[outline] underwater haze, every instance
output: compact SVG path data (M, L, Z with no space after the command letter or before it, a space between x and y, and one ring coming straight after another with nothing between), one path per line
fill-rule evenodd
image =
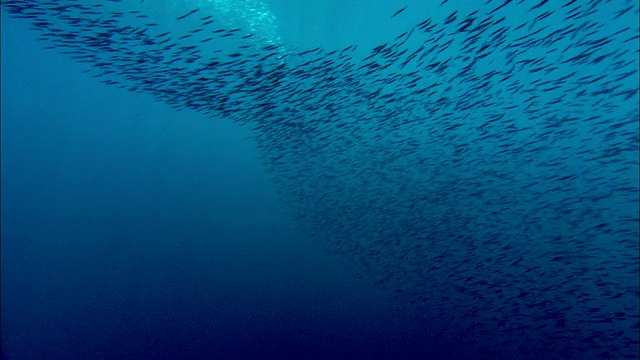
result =
M638 2L629 0L488 0L484 1L290 0L160 0L60 1L2 0L1 87L2 359L637 359L639 355L639 43Z

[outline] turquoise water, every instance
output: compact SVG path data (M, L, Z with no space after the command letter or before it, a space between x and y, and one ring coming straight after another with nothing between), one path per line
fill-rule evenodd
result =
M218 358L313 359L622 359L638 357L638 4L631 1L392 2L382 1L175 1L47 2L2 1L2 357L8 359Z

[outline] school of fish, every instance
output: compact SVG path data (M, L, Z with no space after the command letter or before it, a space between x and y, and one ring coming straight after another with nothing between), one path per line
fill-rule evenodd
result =
M10 16L28 20L47 46L89 66L84 71L110 86L149 94L178 110L192 109L214 118L223 118L250 128L266 168L280 192L282 202L297 226L375 285L394 293L399 308L411 308L417 321L426 322L440 337L465 344L481 358L610 359L638 359L639 334L639 266L638 159L639 153L638 2L634 0L478 0L476 11L453 11L442 22L427 18L388 41L366 50L355 45L329 50L318 48L296 51L287 48L275 34L268 37L240 27L221 27L219 19L199 7L175 16L180 29L168 29L144 11L149 2L114 0L98 2L66 0L54 1L8 0L1 3ZM390 16L395 22L412 9L402 6Z

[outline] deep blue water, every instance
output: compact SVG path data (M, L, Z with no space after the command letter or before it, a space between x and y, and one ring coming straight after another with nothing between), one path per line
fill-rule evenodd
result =
M24 23L8 18L3 10L2 27L2 354L5 359L219 358L244 358L341 357L369 357L407 351L411 354L433 352L423 341L419 328L405 328L407 318L397 317L388 295L366 285L338 261L293 228L279 206L273 185L268 181L253 144L246 139L248 131L219 119L210 120L190 111L178 112L145 96L111 88L81 73L75 61L44 50Z
M313 195L313 183L284 176L266 157L283 155L272 149L258 146L252 126L240 126L220 114L206 115L190 109L177 109L145 92L132 92L102 83L84 71L91 67L49 48L27 20L11 18L2 7L2 359L442 359L547 358L549 353L568 358L606 358L616 350L602 349L582 340L589 335L612 340L610 345L624 355L637 355L638 344L637 223L637 123L620 125L632 135L616 139L581 136L576 139L633 146L621 157L626 165L600 165L601 173L577 161L561 168L560 174L581 174L582 189L594 188L593 194L609 193L606 180L623 178L632 188L576 208L601 220L588 226L625 219L624 232L606 232L588 237L582 223L560 222L538 227L538 220L565 216L560 205L547 207L549 215L528 204L539 196L505 191L507 197L523 196L519 207L495 209L470 201L457 210L424 221L438 238L430 252L445 255L418 265L425 273L398 275L416 264L388 249L407 249L419 237L403 232L402 243L391 241L374 252L356 247L363 234L378 233L377 223L413 230L420 221L392 210L380 214L380 204L394 204L385 197L419 194L414 167L378 168L392 178L408 179L399 192L369 193L369 187L347 186L344 194L327 187ZM449 274L457 272L490 279L493 268L514 274L520 295L540 291L536 279L517 272L518 257L495 260L485 239L495 239L477 225L492 223L489 210L503 211L503 218L520 218L497 229L509 229L513 245L532 255L531 265L544 264L559 247L575 257L564 269L580 269L585 276L571 279L577 290L595 294L595 305L619 314L610 326L587 328L572 341L547 342L560 329L540 330L536 314L517 319L512 308L497 311L488 304L501 303L502 297L470 301ZM356 43L364 51L389 40L425 16L442 17L451 11L413 3L390 22L390 14L403 7L383 2L309 2L306 6L279 1L267 1L279 22L279 34L287 48L341 48ZM497 343L511 335L475 333L467 322L469 311L480 324L497 317L531 329L526 350ZM417 310L440 315L434 318L417 315L414 298L397 296L419 282L421 292L442 299ZM343 200L361 211L339 213L321 200L351 199L353 189L371 201ZM612 116L637 116L637 92L629 101L616 97L612 102L621 106ZM494 165L496 172L512 170L545 183L547 173L519 169L513 164ZM534 241L542 233L567 239L584 238L585 244L559 242L556 248ZM596 318L577 303L567 322L580 325ZM324 157L298 157L298 150L282 153L316 170ZM439 160L449 155L453 163L459 154L438 142L433 148ZM477 245L466 243L448 253L449 247L461 233L470 233ZM487 170L465 173L483 185L496 180ZM167 6L165 20L187 12L189 5ZM367 163L348 150L335 163ZM451 187L448 174L434 177L429 186ZM486 149L474 142L468 158L487 156ZM467 281L466 288L488 294L496 289ZM474 258L490 270L466 268L465 256ZM638 32L638 22L627 16L630 37ZM448 194L426 202L437 211ZM393 273L392 286L381 286L380 276ZM556 205L566 196L544 191ZM549 272L558 271L558 284L564 279L562 269L551 263ZM558 294L546 289L534 303ZM637 86L637 71L624 85ZM571 292L565 296L570 302L583 298ZM566 345L587 351L562 352ZM626 295L611 301L614 289ZM637 61L637 51L621 57ZM496 250L510 242L502 238L497 242ZM450 225L444 230L439 227L445 217ZM535 349L555 349L537 356ZM406 149L398 145L395 153L401 156ZM337 137L342 133L331 130L324 133ZM604 183L592 178L604 174ZM437 270L425 270L441 262ZM458 312L446 307L453 302ZM511 284L501 283L507 293ZM414 278L425 275L423 284ZM606 249L594 256L593 249Z

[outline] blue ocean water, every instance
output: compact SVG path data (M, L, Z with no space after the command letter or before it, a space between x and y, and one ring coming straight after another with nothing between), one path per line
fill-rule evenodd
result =
M53 8L78 2L2 1L2 359L565 359L638 358L638 4L630 1L578 1L567 6L529 0L489 13L503 2L473 2L305 1L268 1L156 2L146 0L94 6L93 12L74 13L77 18L119 19L118 25L94 22L112 42L97 61L70 45L75 24ZM214 73L215 88L199 88L208 78L190 72L189 48L161 50L164 63L153 69L126 56L156 56L159 44L138 43L112 34L126 25L135 26L134 38L169 31L176 46L192 44L181 35L207 26L195 24L194 16L206 22L209 14L217 27L247 29L260 35L218 43L214 40L198 43L204 54L241 53L226 59L232 68ZM426 54L427 66L404 65L391 54L373 59L393 66L371 76L366 58L376 46L402 43L409 50L397 56ZM230 93L243 74L240 61L264 63L264 72L275 76L217 107L220 93ZM446 25L462 26L475 10L492 21L486 38L437 30ZM10 9L32 6L45 9L33 18L16 16ZM554 15L577 6L584 15L559 22ZM136 82L119 71L131 70L145 76L134 90L119 85ZM468 43L496 47L490 56L479 50L466 58ZM313 61L324 64L302 81L297 73ZM474 76L451 76L470 62L479 64ZM491 70L514 73L513 84L492 79ZM435 33L424 33L415 25L431 17ZM158 96L159 89L177 91L176 102ZM329 51L358 46L335 54L353 54L343 63ZM538 35L543 39L525 51L527 37ZM110 68L120 83L105 83ZM497 46L505 32L512 47ZM570 57L589 57L590 63L576 64ZM130 19L113 15L137 10ZM572 53L571 44L586 46Z

